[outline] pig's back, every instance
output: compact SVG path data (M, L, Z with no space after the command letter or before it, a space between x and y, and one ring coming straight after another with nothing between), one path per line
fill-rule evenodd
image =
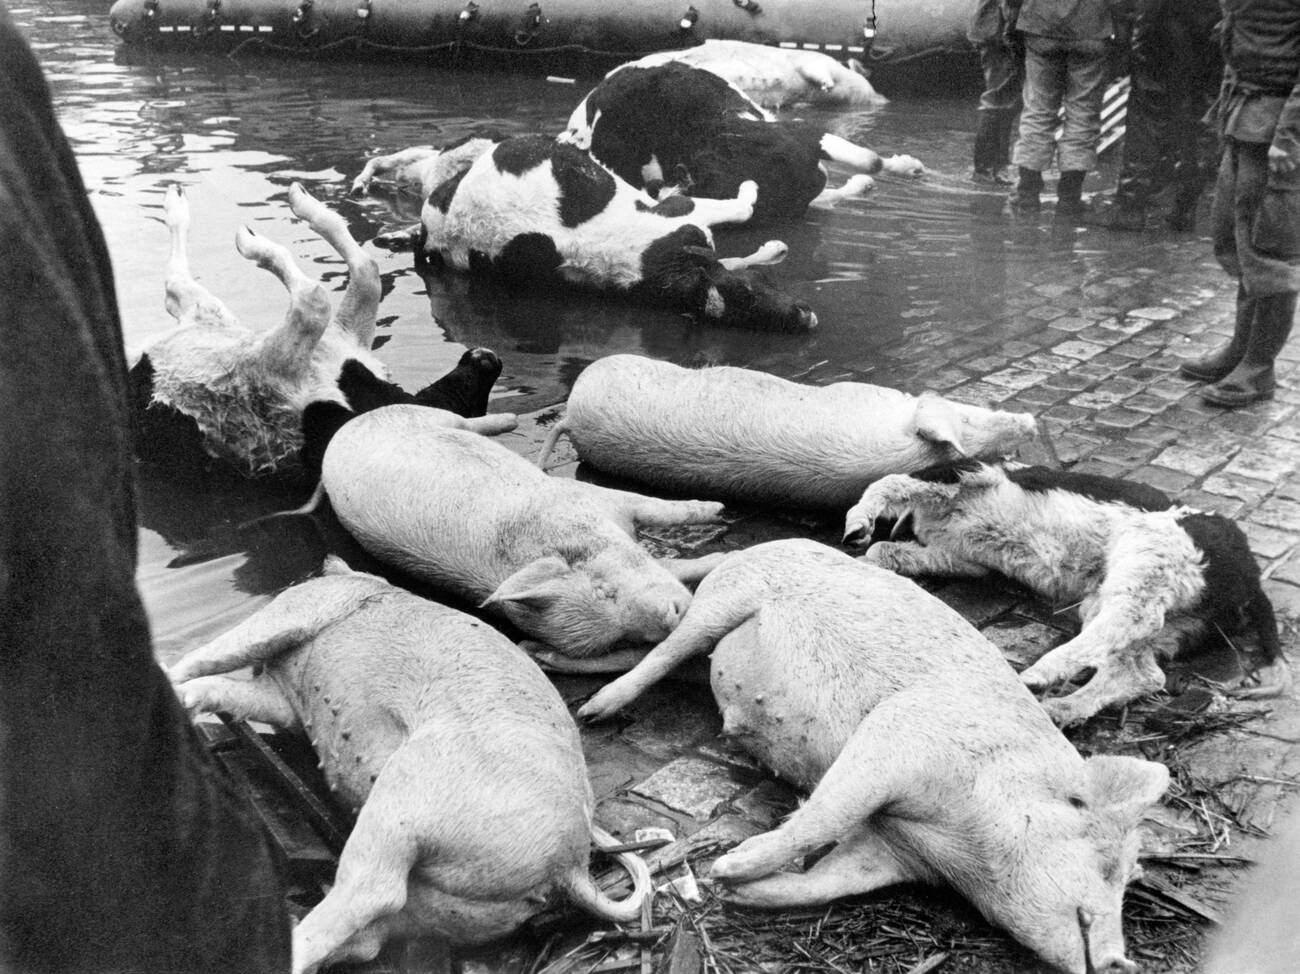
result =
M508 774L533 796L572 804L575 786L581 798L586 786L577 731L557 691L525 653L490 625L456 610L387 586L346 618L329 627L278 666L277 680L287 689L322 761L327 780L346 804L359 808L386 762L416 734L433 734L440 750L481 765L495 783ZM537 769L553 769L550 776Z
M749 587L757 577L766 589L757 618L723 638L713 655L711 680L727 726L741 733L747 747L781 776L809 789L820 779L863 718L885 700L905 694L918 699L918 728L941 727L944 734L959 734L968 750L994 752L1008 741L1052 730L1049 719L1001 656L1000 651L952 609L906 578L856 561L832 549L797 541L769 543L749 549L705 579L693 601L728 598L730 588ZM730 567L741 571L732 577L722 573Z
M909 431L915 401L900 392L859 383L841 383L823 387L805 386L753 370L723 366L693 370L637 356L615 355L594 362L577 380L567 405L566 424L580 458L606 471L691 495L842 508L855 502L870 481L892 472L919 468L932 461L934 450Z

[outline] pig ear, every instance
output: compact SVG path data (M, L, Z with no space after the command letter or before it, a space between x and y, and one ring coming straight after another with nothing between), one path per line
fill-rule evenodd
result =
M567 587L565 583L573 571L560 557L552 555L539 558L520 569L504 580L492 594L479 607L509 603L538 608L552 601Z
M917 436L933 443L950 448L958 457L967 457L968 453L961 440L960 431L961 424L958 411L954 404L937 396L925 394L918 399L914 416L914 428Z
M1143 812L1163 795L1169 783L1169 773L1165 765L1132 757L1103 755L1090 758L1087 763L1092 804L1096 809L1105 810L1135 822L1140 818Z

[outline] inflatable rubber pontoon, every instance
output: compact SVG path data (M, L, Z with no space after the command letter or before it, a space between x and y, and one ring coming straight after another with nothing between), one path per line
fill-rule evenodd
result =
M472 54L507 60L598 71L653 51L694 46L708 39L730 39L820 51L842 60L860 59L883 78L902 69L923 83L936 67L949 77L932 81L951 88L953 67L968 75L975 62L964 36L971 0L574 0L117 0L110 12L111 27L127 44L227 54L266 53L356 57L415 56L446 63Z

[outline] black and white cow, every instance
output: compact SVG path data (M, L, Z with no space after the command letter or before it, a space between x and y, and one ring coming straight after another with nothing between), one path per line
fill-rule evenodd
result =
M746 258L719 258L715 253L709 226L746 221L752 213L758 191L752 182L740 185L733 199L714 200L675 196L657 203L605 169L584 152L544 136L519 136L502 141L428 194L419 227L384 242L415 244L418 257L437 258L456 270L490 274L515 285L549 287L557 283L624 294L633 300L686 312L714 324L799 333L816 327L816 317L806 304L787 295L749 268L782 260L788 248L773 240Z
M487 349L468 350L452 372L412 395L387 379L387 368L371 352L380 293L379 269L351 237L343 220L295 183L289 194L291 209L336 249L348 264L348 287L336 313L322 286L302 273L287 250L244 228L236 236L239 253L278 276L292 295L288 315L281 326L259 334L239 325L227 306L194 280L187 265L186 242L190 217L188 203L179 185L169 188L163 209L172 240L165 305L179 326L146 347L130 371L132 405L136 421L136 453L141 459L163 463L178 470L231 469L247 477L263 477L306 469L307 475L319 474L319 460L332 433L353 414L393 403L413 403L441 408L463 417L482 417L502 363Z
M665 181L683 184L694 195L719 199L734 195L744 181L755 181L760 191L752 222L765 222L800 217L811 203L827 204L864 191L873 184L865 174L883 171L903 175L920 175L925 167L909 155L884 159L872 150L854 144L811 123L775 120L735 86L709 71L676 61L647 67L627 66L617 69L600 82L575 109L560 140L583 149L626 181L657 196ZM836 161L861 171L839 190L826 190L825 160Z
M1239 693L1254 696L1285 691L1292 679L1280 646L1273 607L1261 586L1259 569L1243 532L1228 518L1178 506L1157 489L1139 483L1037 467L1018 468L966 460L875 481L846 516L845 541L871 544L876 519L896 519L895 536L909 524L915 540L881 542L870 546L864 560L906 575L977 577L999 571L1058 603L1078 606L1083 628L1076 637L1046 654L1020 675L1030 688L1043 689L1093 673L1079 690L1043 702L1053 719L1064 726L1086 720L1101 709L1163 688L1165 681L1157 661L1201 640L1254 634L1269 671L1261 687Z

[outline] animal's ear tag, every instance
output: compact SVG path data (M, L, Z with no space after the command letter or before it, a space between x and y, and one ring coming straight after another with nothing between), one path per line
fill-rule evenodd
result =
M957 410L952 403L933 395L922 395L917 402L914 418L914 426L916 435L923 439L951 449L957 456L964 457L968 456L960 435L960 418Z
M1136 823L1144 811L1163 795L1169 784L1169 771L1163 764L1125 756L1099 755L1087 760L1091 805Z
M541 608L553 601L567 588L565 583L573 571L560 557L553 555L537 559L517 571L502 582L498 587L479 607L486 607L511 603L524 607Z

